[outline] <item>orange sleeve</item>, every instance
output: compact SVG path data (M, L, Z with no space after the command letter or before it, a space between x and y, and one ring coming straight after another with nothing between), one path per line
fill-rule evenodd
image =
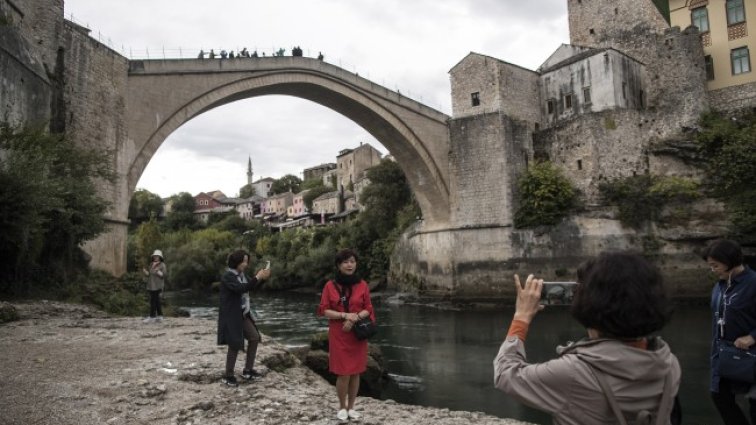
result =
M520 340L524 342L526 338L529 326L529 323L519 320L513 320L510 325L507 335L507 337L513 336L517 336Z

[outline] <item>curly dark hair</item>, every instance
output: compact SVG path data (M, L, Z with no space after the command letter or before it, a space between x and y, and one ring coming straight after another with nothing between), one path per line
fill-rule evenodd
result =
M249 257L249 253L244 250L236 250L229 255L227 261L228 267L232 269L236 269L244 260L245 256Z
M639 254L627 252L602 253L598 258L585 263L580 269L579 283L571 309L572 316L585 327L598 330L602 336L623 339L629 339L647 336L663 328L671 317L672 309L663 284L663 280L659 270Z
M351 249L342 249L336 254L335 259L335 266L338 267L342 263L353 257L357 262L358 258L357 253Z
M702 259L707 260L710 258L723 264L728 267L728 271L738 266L743 264L744 260L740 245L735 241L723 239L718 239L709 243L702 253Z

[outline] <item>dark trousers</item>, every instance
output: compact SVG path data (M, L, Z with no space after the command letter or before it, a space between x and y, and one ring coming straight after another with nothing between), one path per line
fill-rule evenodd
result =
M749 398L749 412L751 420L750 423L736 401L736 395L733 391L729 380L724 379L720 379L719 393L711 393L712 399L725 425L748 425L752 424L756 425L756 400Z
M149 316L154 318L154 317L163 315L161 306L160 297L161 290L151 290L147 292L149 292L150 296L150 311Z
M249 316L245 316L243 320L243 331L244 337L248 342L246 353L245 369L253 370L257 350L261 339L260 335L253 320ZM229 345L227 354L226 367L226 376L233 376L238 353L239 350L232 349Z

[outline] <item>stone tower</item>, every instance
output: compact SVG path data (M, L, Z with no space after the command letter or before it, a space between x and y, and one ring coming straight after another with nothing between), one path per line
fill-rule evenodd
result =
M644 95L644 108L651 112L675 111L677 128L681 126L693 126L703 112L708 109L703 48L698 30L694 27L684 29L670 28L663 1L655 0L567 0L570 37L571 45L598 48L614 48L645 64L647 91ZM677 129L663 128L655 131L660 138L666 137Z
M251 185L253 181L253 172L252 167L251 158L250 156L248 161L247 180L247 184L249 184Z

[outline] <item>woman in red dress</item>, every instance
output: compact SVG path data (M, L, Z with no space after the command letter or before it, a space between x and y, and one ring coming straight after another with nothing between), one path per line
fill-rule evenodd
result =
M367 283L356 274L357 256L353 250L345 249L336 254L335 264L337 269L335 278L327 282L323 290L317 314L329 318L329 370L337 376L336 386L339 403L338 420L359 419L360 414L354 410L354 404L359 387L360 374L366 371L368 347L367 340L358 340L352 331L353 324L364 317L376 321ZM343 308L346 300L349 309Z

